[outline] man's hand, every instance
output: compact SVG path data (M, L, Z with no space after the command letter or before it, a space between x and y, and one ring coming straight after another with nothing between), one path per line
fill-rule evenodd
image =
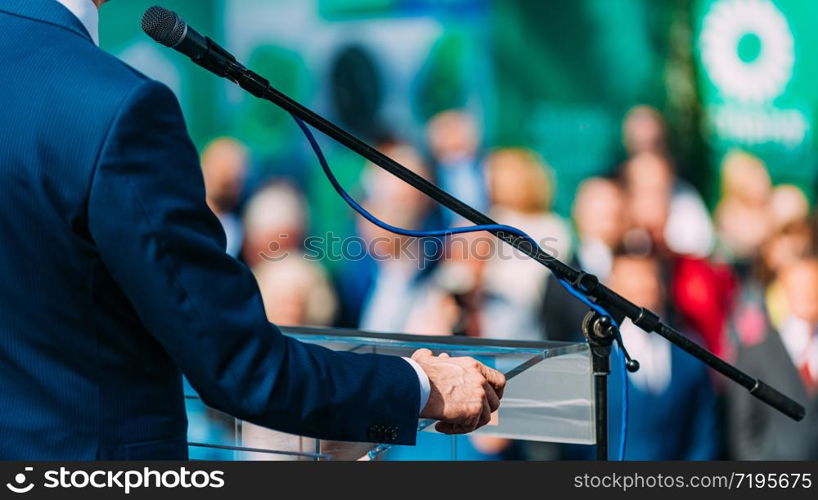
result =
M504 375L469 357L449 357L446 353L436 357L427 349L420 349L413 354L412 359L419 364L429 378L431 390L428 401L420 416L440 420L436 425L436 430L448 434L462 434L471 432L488 423L492 413L498 409L506 381Z

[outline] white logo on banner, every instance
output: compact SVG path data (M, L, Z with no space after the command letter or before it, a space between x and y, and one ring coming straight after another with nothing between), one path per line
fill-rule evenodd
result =
M802 109L786 109L773 105L773 101L784 93L793 76L795 60L794 39L786 18L770 0L722 0L713 3L703 18L699 42L702 63L711 80L723 97L723 102L712 103L707 109L709 124L717 137L750 146L771 142L790 147L797 147L803 143L810 130L810 120Z
M794 62L794 43L791 31L783 14L768 0L726 0L715 3L704 18L700 41L703 63L711 78L725 96L741 101L760 102L772 100L783 92L791 78Z

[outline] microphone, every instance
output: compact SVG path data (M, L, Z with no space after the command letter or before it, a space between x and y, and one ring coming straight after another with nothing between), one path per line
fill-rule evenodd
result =
M219 76L227 78L236 83L257 97L264 97L270 87L268 81L237 62L236 58L225 49L208 37L202 35L190 26L176 13L159 6L153 6L146 10L142 18L142 28L144 32L158 43L174 49L189 57L193 62Z

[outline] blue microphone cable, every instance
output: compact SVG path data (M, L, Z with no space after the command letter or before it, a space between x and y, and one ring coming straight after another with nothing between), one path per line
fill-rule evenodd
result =
M306 137L318 159L323 171L335 190L353 210L372 223L385 230L400 235L418 238L438 238L467 233L486 231L502 231L520 236L540 252L544 252L534 239L521 230L512 226L499 224L479 225L438 230L412 230L391 225L381 220L368 211L352 198L340 184L330 168L321 148L309 127L297 116L291 115ZM617 336L617 351L622 359L621 367L623 400L621 418L621 431L618 461L624 460L626 443L628 411L628 394L627 375L621 345L621 336ZM558 282L572 295L598 313L609 318L618 329L618 325L612 316L600 306L592 302L583 293L565 280L558 278Z

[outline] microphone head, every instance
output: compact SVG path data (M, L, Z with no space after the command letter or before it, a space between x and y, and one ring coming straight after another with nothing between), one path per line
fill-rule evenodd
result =
M174 47L180 43L184 37L187 31L187 23L174 12L159 6L153 6L146 10L142 19L142 28L144 32L156 41L169 47Z

